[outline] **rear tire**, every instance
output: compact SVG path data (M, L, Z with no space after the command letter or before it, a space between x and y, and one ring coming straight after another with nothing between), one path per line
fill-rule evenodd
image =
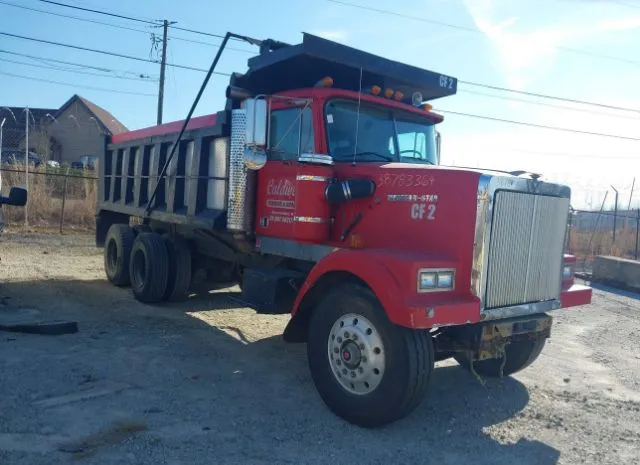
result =
M182 237L166 234L162 236L167 249L169 263L167 284L163 299L172 302L177 302L186 300L189 295L192 271L192 257L190 248L188 244Z
M503 370L503 376L508 376L524 369L533 363L538 357L542 351L546 342L546 338L541 337L536 339L515 341L505 346L506 360ZM503 360L502 358L495 358L479 361L475 361L473 366L475 371L482 376L496 378L500 376L500 370ZM454 357L461 366L470 371L470 359L466 353L458 353Z
M135 299L144 303L153 303L162 300L164 294L167 288L167 283L169 271L169 259L166 245L164 239L157 233L140 233L136 238L131 252L130 267L130 273L132 289Z
M130 283L129 263L131 254L131 250L135 239L135 235L133 229L125 224L113 224L109 229L106 236L103 252L104 254L104 267L107 278L113 285L121 287L129 285Z
M339 287L324 298L314 311L309 325L308 352L308 362L312 377L322 400L337 415L349 422L362 427L379 427L403 418L414 410L424 398L434 363L434 353L431 338L426 331L418 331L394 325L388 319L382 306L370 290L359 285L347 284Z

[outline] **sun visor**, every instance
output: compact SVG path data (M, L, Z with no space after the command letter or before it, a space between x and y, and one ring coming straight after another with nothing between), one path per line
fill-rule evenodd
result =
M279 48L249 59L248 64L249 70L237 83L257 94L271 94L291 89L312 87L320 80L327 76L333 78L333 87L356 91L360 90L360 76L362 72L362 90L375 85L385 89L390 88L408 95L418 92L422 94L424 102L455 94L457 89L457 79L449 76L397 62L309 34L305 33L301 44Z

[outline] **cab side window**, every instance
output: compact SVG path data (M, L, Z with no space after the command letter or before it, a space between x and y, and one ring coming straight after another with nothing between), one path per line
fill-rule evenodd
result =
M312 113L311 108L290 108L292 109L275 110L271 112L270 127L270 139L269 160L296 160L299 154L314 152L314 139Z

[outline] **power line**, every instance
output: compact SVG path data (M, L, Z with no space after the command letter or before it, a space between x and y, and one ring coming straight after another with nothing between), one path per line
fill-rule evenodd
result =
M55 5L89 12L99 14L125 19L137 22L155 25L157 26L158 24L154 22L149 20L145 20L128 16L127 16L91 9L63 3L49 0L38 0L42 2Z
M81 10L98 14L121 18L144 23L151 24L157 27L159 26L158 22L116 14L110 12L86 8L59 2L48 0L39 0L39 1L64 7ZM174 29L197 34L224 39L224 35L217 34L196 30L174 26L172 26ZM231 38L235 40L241 40L236 38Z
M486 93L468 90L459 90L459 92L486 97L529 104L542 106L560 109L591 114L597 114L615 118L620 118L636 120L640 119L640 117L617 115L610 113L567 106L550 104L550 103L539 102L511 97L489 94Z
M542 98L549 99L622 111L627 111L636 113L640 113L640 110L573 99L553 96L531 92L519 91L502 87L460 80L459 83L502 91L516 93ZM477 28L461 26L444 22L408 15L392 11L369 7L340 0L328 0L328 1L339 4L372 11L383 14L387 14L407 19L422 21L447 27L451 27L469 32L480 33L485 34ZM85 8L78 7L60 2L55 2L48 0L39 0L48 3L60 6L92 12L100 14L130 19L158 26L157 22L115 14L108 12ZM176 26L170 26L175 29L213 37L222 38L225 36ZM174 40L177 40L211 46L218 46L218 44L213 44L206 42L176 37L170 37ZM119 27L144 33L149 32L106 23L101 23L97 23L115 27ZM227 49L247 53L254 53L248 50L229 47ZM586 52L570 49L577 52L589 54L592 52ZM74 19L85 20L84 18L70 17ZM8 4L9 3L0 0L0 3ZM602 57L619 59L619 58L604 56ZM51 13L40 10L35 10L40 12ZM601 56L597 54L591 54L595 56ZM22 7L17 5L11 5L13 6ZM632 63L639 64L637 61Z
M67 69L59 67L43 65L32 63L28 63L2 58L0 58L0 61L21 65L35 67L45 69L67 72L72 72L70 73L103 77L108 78L138 81L151 82L151 81L141 78L130 77L100 74L100 73L67 68Z
M486 36L487 34L479 29L471 27L458 25L441 21L429 19L412 15L404 14L389 10L381 9L353 3L341 0L325 0L333 3L360 9L403 18L427 23L469 32L479 33ZM640 66L640 62L618 57L590 52L583 50L560 46L553 46L552 48L568 52L616 61Z
M636 109L611 105L585 101L575 99L553 96L532 92L523 91L485 84L472 82L470 81L459 80L458 82L463 84L495 90L502 91L535 97L560 101L571 103L593 106L603 108L629 112L640 113L640 109ZM332 1L334 0L327 0Z
M39 9L22 5L20 5L4 1L0 1L0 4L31 11L36 12L47 14L54 16L82 21L90 23L104 25L125 30L140 32L147 34L149 32L143 30L115 24L111 23L107 23L100 21L69 15Z
M495 90L517 93L541 98L550 99L610 109L640 113L640 110L573 99L552 96L536 93L521 91L495 86L467 81L458 82L469 85L483 87ZM326 0L334 3L367 10L408 19L415 20L471 32L484 34L480 29L462 26L430 19L422 18L393 11L360 5L340 0ZM80 7L64 3L47 0L38 0L43 2L69 8L110 16L128 19L149 24L158 27L158 23L151 20L145 20L98 10ZM636 64L640 63L627 60L617 57L612 57L564 47L556 47L560 49L593 56L624 61ZM175 29L207 36L222 38L222 35L175 26L170 26ZM177 37L171 37L171 39L211 46L219 46L211 43ZM147 33L149 32L111 24L98 22L98 23L115 27L119 27L140 32ZM254 53L248 50L227 47L231 50L247 53ZM83 18L71 17L75 19L91 21ZM41 10L35 10L40 12L55 14ZM1 0L0 3L9 4ZM18 5L11 6L23 7ZM622 4L624 2L615 2Z
M543 129L581 134L619 139L623 140L640 141L640 138L602 133L571 129L554 126L541 125L539 124L517 121L491 117L483 115L478 115L451 111L440 109L435 110L443 113L481 119L512 124L533 127Z
M202 35L224 39L225 36L223 35L211 33L185 28L174 26L171 27L174 29L183 31Z
M156 97L155 94L144 93L124 91L105 88L80 85L70 83L66 82L55 81L37 78L29 76L18 75L12 73L0 72L0 75L4 75L17 78L24 79L58 85L69 86L77 88L83 88L93 90L110 92L111 93L116 93L149 97Z
M120 73L134 75L142 79L148 79L152 81L156 80L155 78L149 75L131 71L114 70L112 69L96 66L60 60L49 58L42 57L0 49L0 53L3 53L18 56L29 58L42 61L49 62L58 63L67 65L76 66L88 69L92 69L108 73Z
M153 60L145 59L122 54L95 49L68 44L65 44L57 42L40 39L14 34L4 32L0 32L0 35L32 41L69 48L107 55L123 58L130 59L143 62L153 62ZM45 1L47 0L40 0Z
M152 32L111 23L85 18L48 11L16 4L0 0L0 4L1 4L27 10L69 19L107 26L124 30L146 34L150 34ZM181 37L170 36L169 39L208 46L215 47L219 47L219 44L183 38ZM228 50L253 54L254 52L250 50L242 49L231 47L227 47Z
M158 64L158 61L150 59L131 56L113 52L67 44L24 36L3 32L0 31L0 35L42 43L85 51L111 56L128 59L141 62L152 63ZM174 64L166 63L167 66L201 72L207 72L208 70L185 65ZM214 74L225 76L230 76L230 73L214 72Z
M598 159L603 160L609 159L614 160L633 160L640 161L640 158L636 156L629 156L625 157L621 156L608 156L593 154L583 154L564 152L551 152L509 147L504 147L484 145L479 145L476 147L485 147L497 152L498 151L514 152L546 156L560 156L580 158Z

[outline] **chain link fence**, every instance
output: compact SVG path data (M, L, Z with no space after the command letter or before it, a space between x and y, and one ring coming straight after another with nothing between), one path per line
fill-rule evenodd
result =
M8 227L18 227L25 226L36 229L57 230L61 233L72 230L92 230L95 226L95 217L98 183L98 179L93 171L73 169L66 167L37 167L30 170L28 176L28 202L26 208L20 207L3 206L5 221ZM25 186L25 167L15 166L0 168L2 176L2 188L6 196L11 186Z
M566 250L578 258L576 272L591 274L594 258L600 255L606 255L636 260L640 259L640 209L619 211L571 211L568 222Z

